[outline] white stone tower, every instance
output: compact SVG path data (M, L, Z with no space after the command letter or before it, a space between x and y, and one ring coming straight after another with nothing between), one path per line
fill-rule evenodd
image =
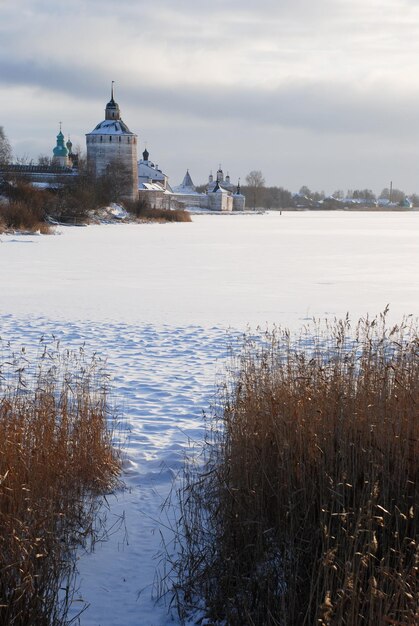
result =
M132 200L136 200L138 196L137 146L137 135L131 132L121 118L119 106L114 99L114 83L112 80L111 99L106 106L105 113L105 120L98 124L92 132L86 134L87 158L88 165L96 176L100 176L106 173L107 168L115 166L120 171L121 179L126 181L126 194L124 191L124 198Z

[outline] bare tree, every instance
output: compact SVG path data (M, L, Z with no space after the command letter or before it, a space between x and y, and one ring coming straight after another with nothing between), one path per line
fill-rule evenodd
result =
M370 201L372 202L376 200L376 197L372 190L368 189L354 189L352 193L352 198L355 199Z
M312 193L310 189L305 185L304 185L300 188L299 193L299 195L302 196L307 197L305 198L311 199Z
M379 198L386 199L392 202L397 203L401 202L405 199L406 195L407 194L403 191L399 189L395 188L392 189L384 188L381 193L379 197Z
M48 156L43 154L40 154L38 157L38 162L37 164L41 166L50 166L52 161L51 157Z
M12 156L12 152L10 144L2 126L0 126L0 164L7 164L11 162Z
M262 191L265 185L265 180L260 170L252 170L246 177L246 182L248 187L251 194L253 210L261 203Z

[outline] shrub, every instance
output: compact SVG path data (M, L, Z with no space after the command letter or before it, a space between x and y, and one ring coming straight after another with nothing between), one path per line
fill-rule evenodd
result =
M44 221L45 217L44 211L26 204L22 201L17 201L10 204L0 205L0 220L4 229L12 229L32 231L39 231L43 233L49 232L50 228Z
M114 487L119 470L118 455L113 448L107 419L109 411L106 394L106 382L98 362L87 363L83 355L63 354L46 348L34 372L23 353L19 358L6 353L0 371L0 624L22 626L33 624L64 624L70 598L75 548L95 538L95 520L99 500L97 496ZM58 593L65 587L68 594Z
M171 210L167 209L157 209L151 208L147 199L141 196L139 199L133 202L124 201L124 205L129 213L140 219L152 221L169 222L192 222L189 212L182 209L175 209Z
M176 574L175 598L181 615L186 613L203 597L211 620L224 620L231 625L342 625L351 626L385 624L411 626L418 623L419 518L417 508L419 488L419 340L415 323L386 328L384 315L378 320L361 322L353 330L348 319L322 331L311 328L297 341L278 329L256 340L248 338L221 399L221 409L208 429L205 467L188 464L181 492L180 556L174 565Z
M188 211L181 209L167 210L169 209L148 209L141 215L146 219L154 221L171 222L192 222L191 217Z

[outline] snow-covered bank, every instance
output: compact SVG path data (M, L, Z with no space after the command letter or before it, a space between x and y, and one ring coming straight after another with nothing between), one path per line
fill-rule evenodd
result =
M229 339L224 328L244 329L247 324L281 323L297 329L308 317L344 316L348 310L352 317L378 313L389 303L391 319L397 320L404 314L419 314L419 213L388 214L308 213L274 214L228 218L195 215L193 224L91 226L87 228L60 228L61 236L0 236L0 337L17 345L36 346L42 334L56 335L64 346L85 346L86 351L107 357L118 401L124 412L124 428L129 432L125 479L129 489L109 499L108 526L124 517L124 525L93 553L80 559L80 597L92 606L81 616L81 626L160 626L173 623L164 604L155 606L150 596L156 566L153 557L160 545L161 516L160 506L169 491L171 478L180 467L190 439L199 441L202 436L202 410L207 410L213 396L216 373L222 366Z

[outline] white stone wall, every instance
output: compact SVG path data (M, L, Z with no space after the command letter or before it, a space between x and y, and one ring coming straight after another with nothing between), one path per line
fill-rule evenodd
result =
M162 191L150 190L139 190L138 193L140 199L142 198L146 199L151 209L167 209L176 208L171 206L171 199L170 195L166 194Z
M233 197L233 211L243 211L245 208L245 196L241 194L235 194Z
M205 194L185 194L174 192L173 196L176 201L183 204L185 206L204 208L208 208L208 196Z
M126 199L136 200L138 196L137 144L137 135L109 134L89 134L86 136L87 152L87 163L93 170L96 176L102 175L109 164L116 163L126 168L129 173L129 187L127 188Z
M221 192L213 192L208 194L208 209L216 211L224 211L228 212L233 210L233 197L227 193Z

